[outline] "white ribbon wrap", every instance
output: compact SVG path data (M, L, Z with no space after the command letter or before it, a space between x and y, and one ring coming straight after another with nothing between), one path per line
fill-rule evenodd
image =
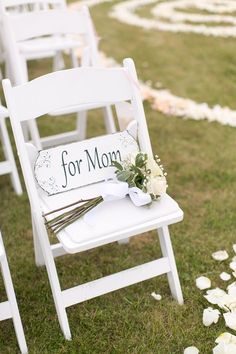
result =
M135 206L139 207L148 204L150 204L152 200L150 195L147 193L145 193L140 189L136 187L129 188L128 183L124 182L116 182L110 181L112 182L104 182L100 187L99 196L100 194L105 202L119 200L124 198L128 195ZM96 224L96 207L84 215L83 219L88 225L93 226Z
M126 195L129 195L131 200L135 206L142 206L151 203L152 199L148 193L144 193L140 188L134 187L129 188L129 187L128 183L124 182L104 182L101 186L101 191L100 195L103 197L104 201L112 201L122 199L126 197Z

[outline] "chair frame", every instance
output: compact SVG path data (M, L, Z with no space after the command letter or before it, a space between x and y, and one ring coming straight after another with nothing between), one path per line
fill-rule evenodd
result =
M3 35L8 61L10 64L12 76L14 83L18 85L28 81L27 59L20 52L18 44L29 39L44 36L61 36L74 34L83 36L85 40L85 48L81 62L81 66L97 66L99 61L99 57L97 45L97 40L95 36L93 25L88 8L84 5L80 11L64 10L55 10L41 11L11 15L3 12L2 16L3 28ZM48 146L52 146L58 143L63 144L75 140L83 140L86 134L87 114L87 110L102 107L106 129L110 134L116 131L111 108L108 106L86 106L86 107L78 106L65 109L49 113L54 116L62 115L72 113L77 113L77 122L76 130L66 133L58 134L53 136L41 138L35 121L31 121L29 125L30 136L38 148ZM78 60L74 46L71 50L71 55L72 67L79 66Z
M8 300L4 302L0 303L0 321L12 318L19 346L22 354L27 354L28 352L26 341L22 324L17 303L13 285L9 267L2 238L1 231L0 234L0 262L2 273Z
M11 181L15 192L18 196L22 194L22 189L14 157L9 137L6 125L6 121L5 121L8 116L8 112L6 108L2 106L0 106L0 139L2 142L4 155L5 157L5 161L1 161L0 164L0 175L10 174Z
M174 298L182 305L183 298L172 247L169 233L168 226L183 219L183 213L181 209L172 214L134 226L112 234L100 239L86 242L69 253L80 252L109 243L125 239L150 230L157 229L163 257L159 259L77 286L65 290L61 289L54 258L67 253L61 242L51 246L42 215L42 211L39 209L40 201L32 169L32 164L36 156L29 156L20 124L27 119L33 119L62 106L71 106L83 102L90 103L94 101L108 104L130 100L135 118L138 123L138 138L140 149L152 155L152 150L145 117L140 91L137 84L137 76L134 64L131 59L124 59L124 67L112 69L90 68L78 68L49 74L20 86L12 87L9 80L3 80L3 86L21 164L31 207L32 222L34 239L36 264L41 265L45 264L47 270L61 329L66 339L71 339L71 334L66 309L68 307L81 302L142 281L163 274L167 274L171 292ZM40 100L31 104L33 97L37 97L39 90L41 94ZM49 94L56 85L58 93L54 96ZM23 103L30 97L28 104Z

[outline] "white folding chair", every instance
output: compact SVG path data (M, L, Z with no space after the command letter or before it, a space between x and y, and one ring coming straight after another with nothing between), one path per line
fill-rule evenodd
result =
M6 255L3 243L1 232L0 233L0 262L2 273L4 283L8 300L0 303L0 321L12 318L19 346L22 354L28 353L24 332L15 295L10 272Z
M83 7L80 11L56 10L41 11L14 15L9 15L4 12L2 16L3 30L3 35L6 51L10 65L12 75L11 79L16 85L28 81L28 77L27 62L25 56L30 43L41 52L41 40L48 41L48 49L52 48L56 51L61 51L67 49L71 51L72 67L75 67L79 65L75 49L82 48L83 52L81 60L81 66L98 65L99 57L97 47L97 41L94 32L93 24L87 7ZM37 142L37 147L54 145L58 143L64 143L68 141L84 139L86 131L86 113L88 109L102 108L105 122L106 129L110 133L116 130L111 109L109 106L95 105L87 105L71 107L65 107L65 109L50 113L54 115L59 115L73 113L78 113L77 126L75 131L52 136L40 139L39 133L35 122L30 121L30 129L31 137Z
M5 161L1 161L0 164L0 175L9 174L10 174L11 179L13 187L16 193L16 194L20 195L22 194L22 190L20 181L15 161L10 141L7 129L5 120L8 116L8 112L6 108L0 105L0 139L2 143L4 156L5 156Z
M29 119L34 119L57 109L84 103L88 104L99 102L103 104L118 103L125 101L130 101L132 111L138 124L138 139L140 150L152 155L152 150L146 123L141 96L137 83L137 78L134 64L131 59L125 59L123 68L78 68L55 72L19 86L13 88L9 80L3 80L3 87L25 181L30 202L37 264L46 266L59 320L65 338L70 339L71 334L66 311L67 307L138 282L163 274L167 274L172 295L179 303L183 304L183 299L168 229L168 225L181 221L183 217L183 213L176 202L167 194L149 208L135 207L128 198L116 201L102 203L97 211L99 216L94 228L82 219L78 219L70 227L57 233L59 243L51 245L42 213L46 213L78 200L98 195L101 182L95 183L69 191L49 196L37 185L32 168L36 160L37 150L25 142L21 127L21 123ZM62 290L59 281L54 257L85 251L103 245L125 239L157 228L163 255L162 258L71 288ZM92 138L95 147L97 142L110 136ZM110 177L111 173L110 169L105 169L106 177ZM91 173L96 182L97 172ZM86 147L91 139L83 141ZM87 183L87 176L84 176L83 182ZM114 151L117 146L110 146Z
M32 12L53 9L66 9L66 2L63 0L2 0L1 2L0 17L0 21L2 12L5 11L11 14L15 14L25 12ZM49 47L49 43L42 38L41 37L40 46L41 50L39 50L39 47L35 47L34 43L31 41L28 42L27 51L24 52L24 47L22 53L25 57L25 60L39 59L44 58L53 57L53 66L54 70L62 69L64 65L62 55L61 57L61 52L54 51ZM1 57L3 62L5 56L3 47L1 44L0 49L0 59ZM6 77L9 77L10 72L10 68L8 66L8 61L5 62L6 68ZM2 29L0 32L0 42L2 42Z

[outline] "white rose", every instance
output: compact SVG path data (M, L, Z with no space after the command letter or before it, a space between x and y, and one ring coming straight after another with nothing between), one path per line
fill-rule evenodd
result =
M156 176L158 177L151 177L147 183L147 193L152 194L156 196L161 196L165 194L166 192L167 186L166 179L164 176L160 177Z
M160 168L156 162L153 157L148 156L147 162L146 164L146 168L150 170L151 170L151 175L155 177L158 176L163 176L163 172L161 168Z

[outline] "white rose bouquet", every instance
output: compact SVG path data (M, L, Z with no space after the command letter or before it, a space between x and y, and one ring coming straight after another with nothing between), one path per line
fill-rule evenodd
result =
M132 156L121 164L116 161L113 162L113 166L118 170L115 171L117 179L120 181L128 183L130 188L135 187L150 195L152 200L156 200L160 197L166 193L167 185L166 177L167 173L164 170L162 164L159 165L160 161L159 157L156 155L155 157L149 156L146 153L140 152L135 156Z

